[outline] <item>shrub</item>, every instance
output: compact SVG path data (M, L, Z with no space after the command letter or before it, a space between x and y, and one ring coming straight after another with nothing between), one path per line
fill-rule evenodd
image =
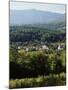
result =
M60 76L55 74L54 75L44 76L40 76L36 78L28 78L22 79L10 80L9 87L10 88L25 88L34 87L38 87L51 86L61 86L66 84L65 80L65 76L66 75L62 74Z

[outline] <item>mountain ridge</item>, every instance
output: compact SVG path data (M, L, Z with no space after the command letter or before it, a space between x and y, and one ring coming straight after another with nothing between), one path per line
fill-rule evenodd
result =
M20 25L25 24L33 24L40 23L40 24L44 23L48 23L58 20L56 21L60 20L64 20L65 18L65 14L61 14L47 11L43 11L34 9L27 9L25 10L11 10L10 13L10 24L16 25L16 24Z

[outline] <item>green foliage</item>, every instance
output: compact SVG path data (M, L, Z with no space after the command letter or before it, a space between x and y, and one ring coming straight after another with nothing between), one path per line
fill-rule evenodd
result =
M10 52L9 57L10 61L16 62L16 61L18 57L18 53L16 49L16 47L10 47L10 49L9 54Z
M15 60L17 61L13 60L15 59L10 60L10 78L16 78L14 77L19 78L23 78L28 76L29 77L35 77L39 75L44 75L42 76L47 75L51 74L49 73L55 74L53 73L58 73L58 74L62 72L66 72L66 69L64 68L66 68L64 63L65 61L65 59L64 51L58 52L54 52L49 54L49 53L42 51L31 51L26 53L24 50L20 50L22 51L18 53L17 54L17 58L16 55L14 54L13 53L12 51L12 54L9 55L14 55L12 56L13 59L13 57L14 56L14 59L16 57L17 59ZM62 54L63 56L64 58L62 58ZM12 50L14 51L16 49Z
M66 85L65 79L66 81L65 76L65 74L63 73L61 73L59 77L59 75L55 75L54 73L54 75L44 76L45 77L41 76L40 76L36 78L30 78L22 79L10 80L9 87L10 88L22 88L35 87L49 86L59 86Z
M20 87L24 88L27 87L50 86L54 86L65 85L66 81L66 77L65 72L66 74L66 57L65 48L62 49L64 50L58 50L57 47L58 45L63 44L64 48L65 46L65 32L64 32L60 30L56 31L58 30L50 30L46 28L40 27L25 26L27 25L23 26L11 26L10 29L10 49L9 53L10 52L9 56L10 62L9 60L10 67L9 65L10 69L10 83L9 87L12 88L22 88ZM41 45L47 45L49 48L49 50L37 50L34 48L30 48L29 52L28 50L27 52L24 48L18 49L18 46L27 47L25 48L29 47L28 48L33 46L37 47L41 47Z
M29 44L27 43L32 43L39 44L41 42L45 42L43 43L48 42L49 43L53 42L57 42L61 41L64 42L65 40L65 32L62 32L62 29L61 31L59 30L51 30L46 28L40 27L42 28L38 27L34 27L30 26L31 27L27 26L17 26L13 27L15 26L10 26L10 43L16 43L20 45L19 43L21 42L21 44L25 44L25 41L27 46Z

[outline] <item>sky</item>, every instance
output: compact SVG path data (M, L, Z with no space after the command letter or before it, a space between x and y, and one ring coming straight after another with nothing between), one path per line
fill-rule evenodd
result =
M41 3L37 3L23 2L10 2L10 10L18 10L31 9L35 9L44 11L48 11L58 13L63 13L61 14L65 13L66 7L64 4L51 4L45 3L47 4Z

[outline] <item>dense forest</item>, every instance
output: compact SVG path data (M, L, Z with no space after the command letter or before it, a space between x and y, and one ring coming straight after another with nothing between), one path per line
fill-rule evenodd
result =
M9 88L19 88L24 87L22 88L30 87L53 86L65 85L66 83L66 33L65 24L61 23L60 25L59 23L55 25L55 28L51 23L51 27L49 29L49 26L44 24L45 25L38 24L40 25L28 25L12 26L8 27L10 28L10 48L9 52L10 52L9 56L10 62L9 60L10 68L10 81ZM47 46L48 48L45 47Z
M28 43L32 43L30 42L35 43L36 41L37 44L41 42L45 43L45 42L49 43L60 42L64 42L65 41L65 37L66 33L65 29L62 29L62 27L65 27L61 25L61 28L59 24L59 27L63 30L56 30L58 29L53 30L54 28L53 26L52 30L47 28L41 27L43 26L39 27L37 25L37 27L29 25L29 26L26 25L22 26L10 26L10 43L17 43L18 41L18 45L20 43L26 43L24 42Z

